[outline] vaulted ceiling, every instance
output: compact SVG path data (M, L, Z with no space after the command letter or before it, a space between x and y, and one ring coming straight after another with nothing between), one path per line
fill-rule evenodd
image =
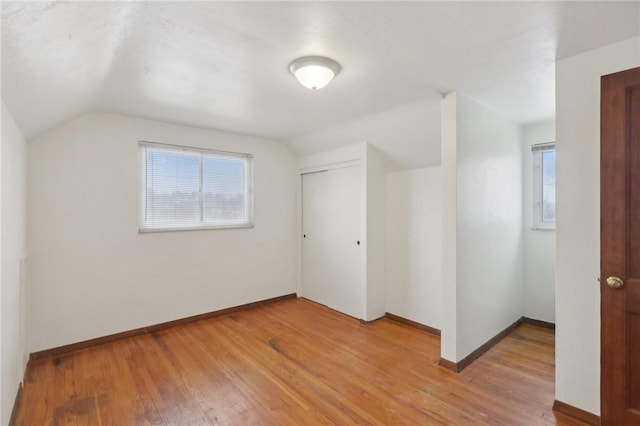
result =
M412 166L429 163L415 158L439 154L439 101L442 94L456 89L519 124L554 118L554 60L640 35L640 2L167 2L2 2L2 97L28 139L87 111L106 111L273 138L286 141L297 155L362 141L375 141L400 163ZM324 90L310 91L300 86L288 71L288 65L296 56L326 55L342 63L342 73Z

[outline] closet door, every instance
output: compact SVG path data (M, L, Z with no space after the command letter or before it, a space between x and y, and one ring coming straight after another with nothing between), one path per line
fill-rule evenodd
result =
M302 175L302 199L303 221L302 268L302 284L303 296L309 299L325 305L329 304L329 272L326 267L329 262L327 215L327 205L328 193L327 181L328 171L323 171Z
M362 238L364 228L363 193L364 189L360 167L354 166L303 175L303 244L302 265L303 295L307 298L357 318L363 318L365 297L364 280L364 242Z
M330 258L331 262L328 266L331 275L330 282L330 299L327 305L332 308L357 318L364 318L364 309L366 296L364 278L364 261L365 245L363 240L364 234L364 208L363 204L365 188L362 181L362 169L356 166L329 170L328 183L327 223L329 242Z

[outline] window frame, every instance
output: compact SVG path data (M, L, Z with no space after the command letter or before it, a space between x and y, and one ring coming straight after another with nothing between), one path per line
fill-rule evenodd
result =
M174 232L231 229L247 229L254 228L254 213L253 208L254 204L253 161L254 156L250 154L171 144L138 140L138 172L139 176L138 189L138 233ZM147 160L146 147L167 151L192 153L200 155L200 192L202 200L202 162L202 156L223 157L234 159L241 159L245 161L244 175L245 181L245 209L247 217L245 221L227 224L206 224L202 222L195 226L183 226L151 227L145 224L145 217L147 205L147 181L146 164ZM200 208L202 213L203 205L201 201Z
M556 142L548 142L546 143L535 144L531 145L532 163L532 229L534 230L556 230L556 221L544 221L542 208L543 204L543 188L542 153L545 151L552 151L556 152Z

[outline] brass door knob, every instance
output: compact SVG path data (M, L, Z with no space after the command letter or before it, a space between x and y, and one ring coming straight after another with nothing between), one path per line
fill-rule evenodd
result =
M606 279L607 286L613 289L618 289L624 286L624 281L620 278L616 276L611 276Z

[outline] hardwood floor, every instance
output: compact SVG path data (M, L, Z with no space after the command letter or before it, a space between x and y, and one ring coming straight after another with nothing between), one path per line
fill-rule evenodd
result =
M304 299L293 299L115 342L56 358L36 361L30 364L16 425L213 425L278 424L312 425L333 424L395 424L578 425L583 423L552 413L554 397L554 331L524 323L459 375L438 366L440 338L388 319L365 324Z

